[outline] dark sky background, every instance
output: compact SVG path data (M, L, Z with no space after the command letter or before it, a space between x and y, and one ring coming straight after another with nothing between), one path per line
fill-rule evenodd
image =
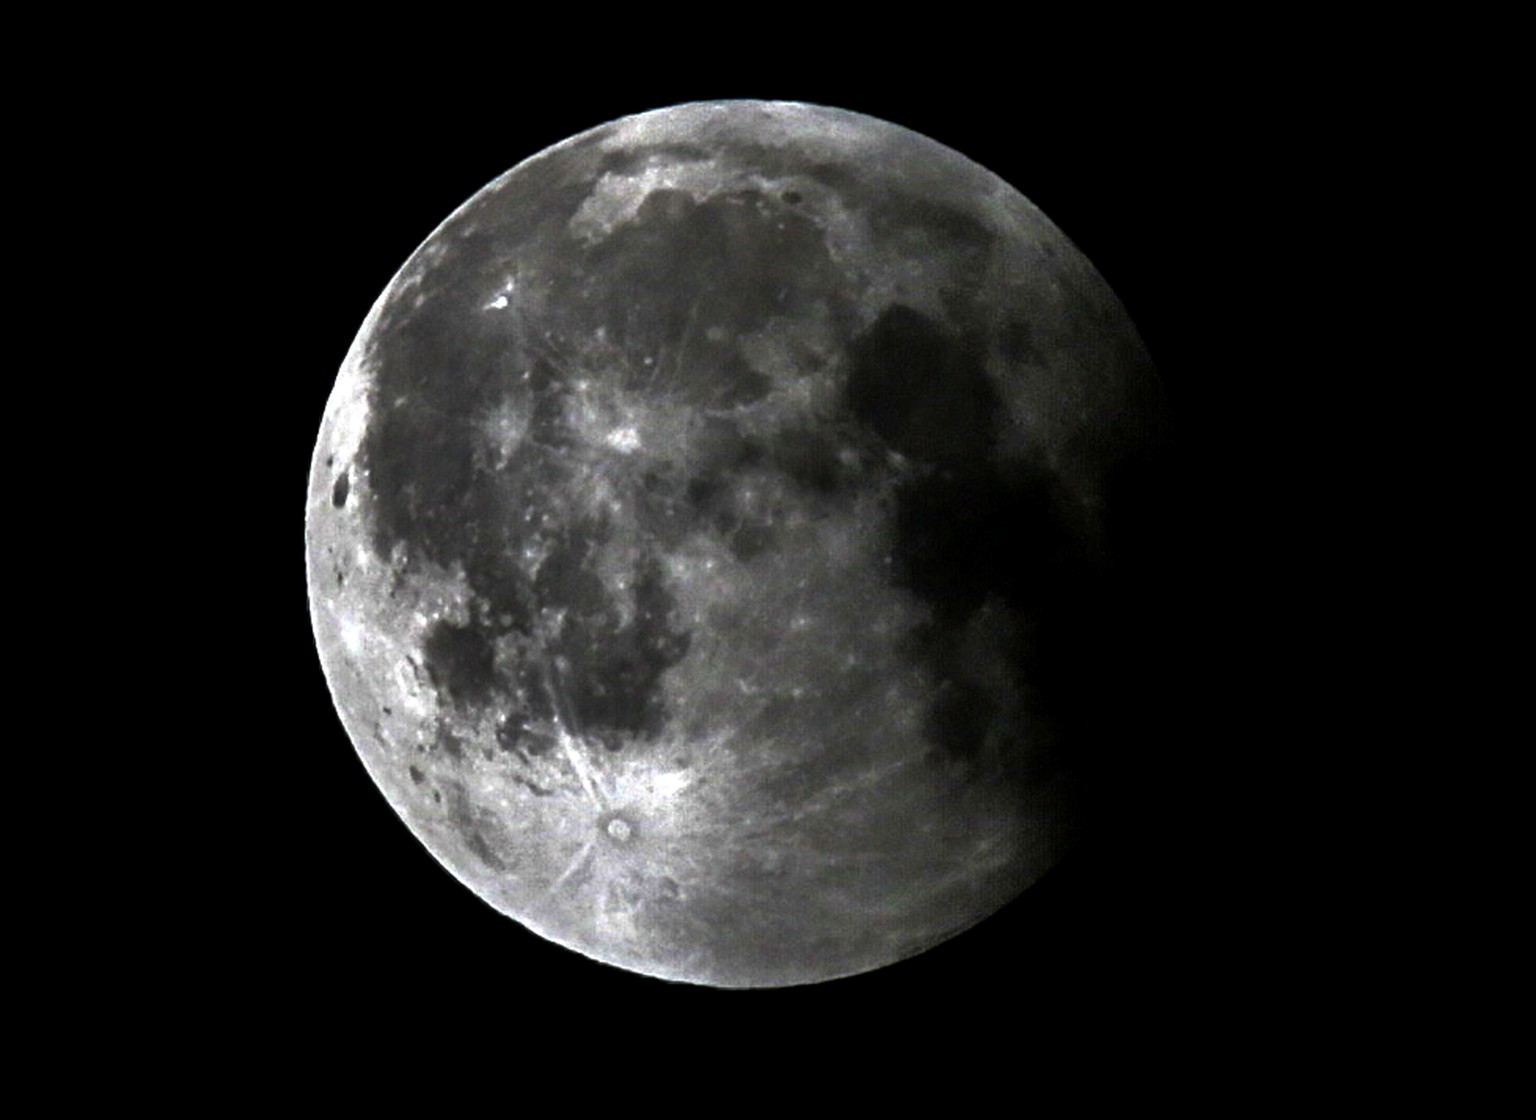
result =
M253 522L251 593L259 599L262 695L233 733L274 763L247 766L218 823L240 854L238 875L221 871L193 932L209 999L234 1017L393 1036L428 1026L445 1047L525 1053L598 1023L601 1037L677 1043L676 1028L729 1039L885 1032L938 1052L1011 1060L1038 1030L1091 1040L1114 1024L1222 1017L1271 981L1254 933L1267 920L1252 903L1253 841L1244 822L1255 792L1254 753L1272 749L1232 640L1248 621L1242 562L1255 543L1237 522L1243 484L1234 457L1257 397L1246 384L1255 266L1283 237L1256 214L1257 191L1274 169L1254 153L1253 130L1280 127L1264 106L1212 95L1210 76L1154 66L1114 74L1059 65L1052 75L1001 57L926 75L909 67L836 77L837 66L805 66L806 77L772 76L773 67L606 81L585 90L577 73L560 89L521 74L452 88L364 64L324 94L273 74L235 96L227 128L237 139L240 268L277 297L262 305L248 354L263 367L260 517ZM332 708L308 627L302 555L303 511L310 452L337 368L369 308L403 261L446 215L492 178L552 143L618 116L685 101L737 97L805 100L863 112L919 131L966 154L1019 188L1086 252L1131 312L1169 389L1181 440L1164 507L1142 527L1145 542L1166 545L1165 560L1133 591L1135 643L1119 655L1129 686L1105 802L1121 809L1095 839L995 917L927 953L877 972L813 987L749 993L669 985L597 964L536 938L455 883L399 821L363 771Z

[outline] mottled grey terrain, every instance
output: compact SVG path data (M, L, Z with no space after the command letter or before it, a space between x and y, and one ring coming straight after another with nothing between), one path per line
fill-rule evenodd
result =
M735 101L680 107L609 123L531 159L478 193L416 251L372 311L343 367L315 450L307 522L311 606L319 648L340 715L370 773L409 827L456 876L489 903L559 943L637 972L728 987L804 983L867 970L919 951L992 913L1050 866L1071 823L1074 743L1069 695L1093 669L1094 594L1111 555L1103 528L1117 473L1156 437L1162 411L1155 374L1120 304L1080 253L1014 189L958 154L904 129L834 109Z

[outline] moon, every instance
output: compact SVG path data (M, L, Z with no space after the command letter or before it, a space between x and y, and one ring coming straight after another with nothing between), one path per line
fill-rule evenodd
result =
M411 832L471 892L540 935L600 962L662 979L723 987L781 987L859 974L914 955L982 921L1045 874L1083 829L1083 774L1096 749L1082 699L1115 704L1092 688L1121 516L1137 489L1123 484L1167 430L1164 393L1125 309L1083 254L1017 190L956 151L897 125L838 109L780 101L687 104L608 122L529 158L470 198L414 252L375 304L343 361L314 449L306 511L307 576L315 642L337 712L369 775Z

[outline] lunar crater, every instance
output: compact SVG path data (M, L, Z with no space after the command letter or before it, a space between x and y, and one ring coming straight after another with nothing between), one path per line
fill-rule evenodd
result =
M619 813L610 813L602 819L599 826L602 833L610 842L619 845L626 845L636 842L639 838L638 828L630 818Z

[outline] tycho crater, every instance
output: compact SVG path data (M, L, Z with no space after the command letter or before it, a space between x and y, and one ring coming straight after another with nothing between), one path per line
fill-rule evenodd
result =
M409 828L470 891L545 937L608 964L667 979L730 987L795 985L859 973L914 954L985 918L1048 870L1071 833L1084 732L1060 694L1094 667L1100 583L1112 563L1113 476L1161 437L1158 379L1125 310L1082 254L1014 188L963 156L914 132L858 114L792 103L726 102L678 106L605 124L532 157L480 191L425 240L378 300L346 357L324 417L310 472L306 533L312 626L336 708L370 775Z

